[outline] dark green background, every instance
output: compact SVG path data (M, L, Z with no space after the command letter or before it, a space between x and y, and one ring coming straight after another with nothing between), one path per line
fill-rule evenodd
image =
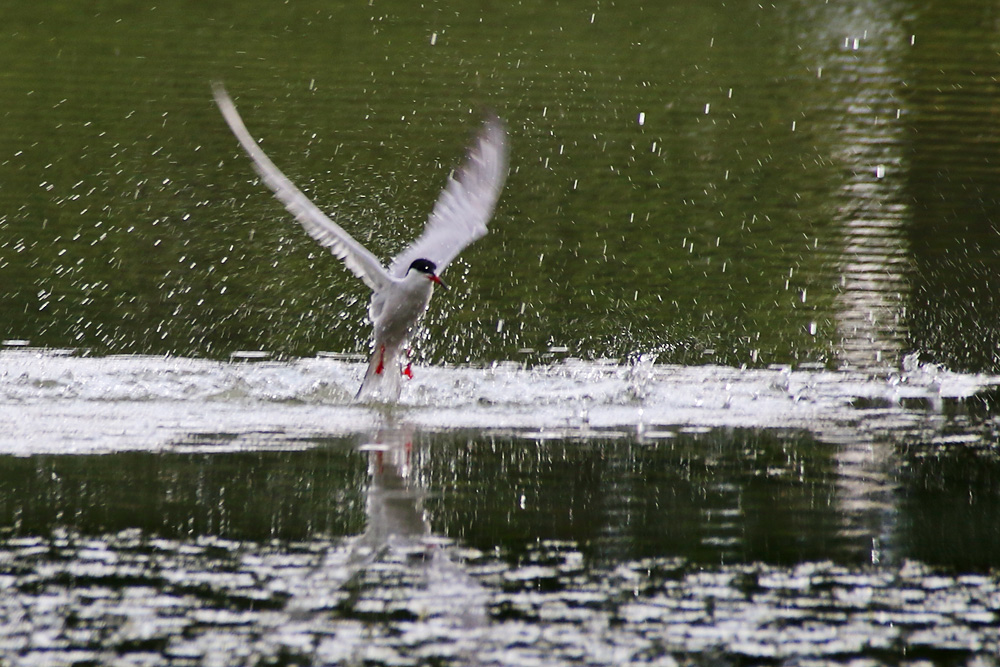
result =
M366 289L306 236L258 182L211 101L210 80L224 80L252 131L278 165L320 205L386 260L415 236L486 105L509 121L513 167L489 236L468 250L448 272L455 289L434 299L422 351L429 362L516 359L523 349L566 345L574 356L624 358L655 351L663 362L893 364L910 351L961 369L997 371L998 170L997 5L983 1L785 3L700 2L620 3L296 2L283 3L1 2L0 21L0 338L94 351L226 357L238 349L265 349L284 356L367 349Z

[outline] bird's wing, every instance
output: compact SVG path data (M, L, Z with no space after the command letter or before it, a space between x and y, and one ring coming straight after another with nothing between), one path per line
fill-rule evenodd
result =
M422 258L434 261L438 275L467 246L487 233L486 225L492 214L507 174L507 134L502 121L491 113L486 119L463 164L452 174L438 199L421 236L395 258L389 269L390 276L403 278L414 260Z
M213 89L216 103L233 133L252 160L256 170L262 180L316 241L326 247L373 290L378 293L392 280L377 258L320 210L280 171L259 147L248 131L231 99L221 84L214 84Z

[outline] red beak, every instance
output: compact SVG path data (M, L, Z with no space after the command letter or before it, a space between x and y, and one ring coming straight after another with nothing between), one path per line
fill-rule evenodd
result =
M440 277L435 274L428 275L428 277L431 281L445 288L448 288L448 286Z

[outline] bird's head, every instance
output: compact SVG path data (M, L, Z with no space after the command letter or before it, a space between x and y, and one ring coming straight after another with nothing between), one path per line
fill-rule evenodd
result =
M446 288L447 286L436 273L436 264L430 260L421 258L413 261L408 269L411 271L416 271L423 274L431 281Z

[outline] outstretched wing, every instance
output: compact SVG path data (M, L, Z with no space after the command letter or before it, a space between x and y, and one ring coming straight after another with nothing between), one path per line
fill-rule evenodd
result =
M432 212L421 236L395 258L388 273L395 278L403 278L414 260L423 258L435 262L437 275L467 246L487 233L487 223L491 217L507 174L507 134L502 122L497 116L489 114L471 147L464 163L451 175Z
M279 170L260 148L248 131L234 104L222 85L217 83L213 87L215 101L231 130L253 162L255 169L264 182L314 239L343 261L350 270L376 292L380 292L391 279L377 258L320 210Z

